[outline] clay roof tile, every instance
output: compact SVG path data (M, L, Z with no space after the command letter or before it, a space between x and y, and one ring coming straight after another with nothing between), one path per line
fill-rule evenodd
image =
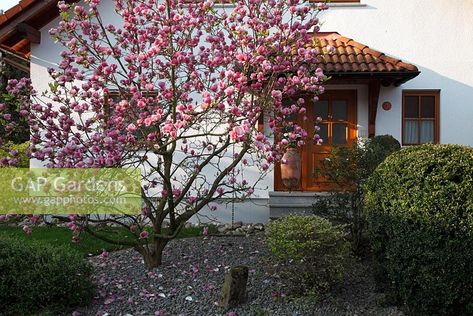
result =
M319 39L317 48L321 57L319 67L326 72L331 72L335 70L338 72L402 72L418 72L418 68L414 65L406 63L400 60L373 49L368 46L334 32L327 33L321 32L314 35ZM328 51L326 47L329 45L333 46L335 49L330 58L327 58ZM340 64L332 64L336 62L342 63Z

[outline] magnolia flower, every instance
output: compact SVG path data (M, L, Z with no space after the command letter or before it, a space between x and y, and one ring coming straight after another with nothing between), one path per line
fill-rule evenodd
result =
M229 87L225 89L225 94L228 96L232 96L234 92L234 88L233 87Z
M149 235L150 234L146 231L142 231L140 234L139 238L142 239L147 239Z
M136 125L132 123L127 126L127 131L130 133L134 133L137 129Z
M326 4L328 3L323 2L319 2L318 4L317 2L317 9L321 11L326 10L330 7Z
M24 227L23 225L23 230L25 234L30 235L32 234L32 228L29 226L25 225Z

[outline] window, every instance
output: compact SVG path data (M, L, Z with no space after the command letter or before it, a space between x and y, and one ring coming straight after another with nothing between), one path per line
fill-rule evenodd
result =
M402 130L402 135L403 145L415 145L427 143L439 143L439 120L440 90L422 90L420 91L403 91Z

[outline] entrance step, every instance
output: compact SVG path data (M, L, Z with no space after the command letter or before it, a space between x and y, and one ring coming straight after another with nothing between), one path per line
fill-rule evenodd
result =
M313 214L313 205L317 200L318 198L329 195L329 192L269 192L269 200L270 218L273 219L285 216L292 214L305 215L309 215Z

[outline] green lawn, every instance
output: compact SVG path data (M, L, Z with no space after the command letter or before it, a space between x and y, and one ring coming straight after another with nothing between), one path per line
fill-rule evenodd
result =
M68 228L52 226L48 227L37 227L33 228L33 232L30 236L26 235L20 227L13 227L2 224L0 226L0 238L4 236L21 240L26 243L33 242L38 242L50 244L50 245L65 246L80 252L86 256L100 254L103 250L114 251L129 248L126 246L119 246L107 243L91 236L85 233L82 234L80 242L72 242L72 233ZM116 237L127 238L131 237L129 232L123 228L112 228L108 227L100 229L100 233L110 238ZM182 238L200 236L203 229L196 227L184 228L177 237ZM211 228L211 232L215 229Z

